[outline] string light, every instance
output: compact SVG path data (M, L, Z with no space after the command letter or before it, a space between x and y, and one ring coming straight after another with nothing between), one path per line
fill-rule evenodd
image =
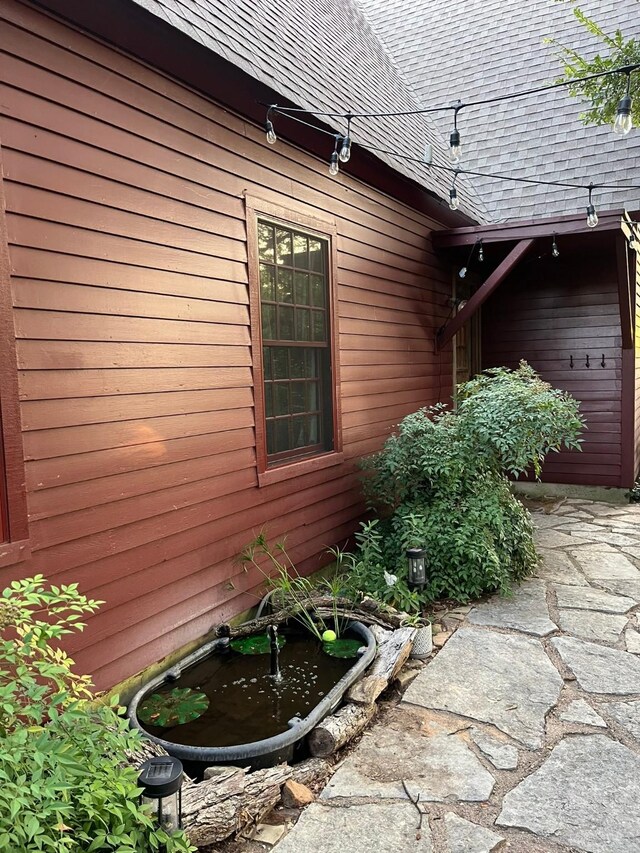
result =
M484 261L484 256L483 243L481 238L479 241L479 245L478 260L481 263L485 262Z
M598 218L597 213L592 201L592 193L595 185L591 183L588 189L589 197L587 211L587 223L588 227L593 228L597 227L598 222Z
M451 188L449 192L449 208L454 211L458 209L460 204L456 186L455 186L458 175L458 171L456 169L453 179Z
M560 254L557 244L556 238L557 236L556 232L553 233L552 249L551 253L553 258L558 258Z
M351 140L350 136L351 120L349 116L348 120L347 131L346 135L342 138L339 153L339 161L346 164L349 160L351 155Z
M457 119L458 113L461 108L461 102L458 102L458 106L454 107L454 126L450 136L450 158L453 164L458 164L461 156L461 140L460 133L457 126Z
M329 172L331 176L337 176L339 172L339 155L338 151L342 138L338 133L335 137L335 146L330 158Z
M270 118L272 110L277 109L277 104L268 109L266 118L265 127L266 137L268 143L274 145L277 141L277 137L274 128L274 126Z
M475 250L477 245L479 248L478 257L478 261L482 262L484 259L482 243L482 239L477 239L472 246L470 250L469 255L466 262L464 266L459 270L458 275L460 279L464 279L466 276Z
M620 101L617 108L617 112L613 127L614 132L623 136L628 134L632 127L632 118L631 114L632 108L632 102L630 94L630 83L631 75L629 71L627 74L627 84L626 93Z

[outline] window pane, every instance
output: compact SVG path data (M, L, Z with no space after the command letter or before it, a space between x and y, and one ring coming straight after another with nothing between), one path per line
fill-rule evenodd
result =
M265 415L268 419L273 416L273 401L272 392L273 386L271 382L267 382L264 387L265 399Z
M275 421L275 436L276 452L282 452L291 449L289 434L289 429L290 419L287 418Z
M273 340L277 338L276 327L276 305L262 304L262 332L264 340Z
M313 349L307 349L305 358L306 364L306 376L309 378L317 378L319 374L318 369L318 363L317 352Z
M306 411L305 400L305 382L293 382L291 385L291 413L302 413Z
M278 228L276 231L276 260L277 264L287 265L292 266L292 249L291 232Z
M323 341L326 339L325 324L325 315L323 311L313 311L313 337L314 341Z
M295 301L297 304L308 305L310 304L309 295L309 274L307 273L295 272Z
M309 416L307 420L309 433L308 434L308 444L315 444L319 443L320 439L319 424L319 416Z
M305 350L302 348L291 348L291 378L304 378L305 374Z
M292 285L293 281L293 274L291 270L285 269L277 269L277 295L278 301L289 303L293 302L293 289Z
M279 340L294 340L294 309L290 306L281 305L278 307L279 325Z
M308 270L308 242L307 237L300 234L294 234L293 242L294 250L294 265Z
M325 288L324 279L322 276L312 275L310 277L312 304L317 307L325 307Z
M324 257L323 248L321 241L313 238L309 238L309 269L318 272L323 272L323 261Z
M269 301L275 301L276 298L275 293L275 267L265 264L260 264L260 273L261 299Z
M310 443L307 438L306 421L306 417L296 417L292 419L292 447L303 447Z
M272 377L271 352L271 347L263 347L263 368L264 376L265 380L270 380Z
M307 309L296 309L295 321L296 323L296 330L295 339L298 341L311 341L311 326L310 311Z
M266 421L266 433L267 453L270 454L276 452L275 443L275 434L274 421Z
M286 415L290 413L289 402L289 383L273 383L274 401L274 413L276 416L281 415Z
M307 396L306 411L313 412L319 410L318 397L318 382L309 382L306 384Z
M288 347L271 347L273 358L273 379L285 379L289 377L288 358Z
M274 231L273 227L263 223L258 223L258 233L259 255L260 260L264 260L274 262Z

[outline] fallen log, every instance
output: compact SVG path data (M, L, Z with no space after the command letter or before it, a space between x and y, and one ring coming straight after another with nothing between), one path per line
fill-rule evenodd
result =
M292 780L308 787L314 790L324 785L324 784L333 771L333 766L330 762L323 758L317 757L313 757L303 761L292 767Z
M349 704L340 709L337 713L326 718L316 727L311 731L308 737L308 744L312 757L327 757L334 753L363 730L374 716L376 711L376 704L366 705Z
M379 647L377 656L372 667L366 676L351 687L347 695L349 701L362 705L369 705L374 702L396 676L408 658L412 648L415 632L415 628L405 627L398 629L391 633Z
M279 802L281 786L292 776L292 768L285 764L249 773L240 768L221 768L221 772L197 784L184 784L182 792L182 822L190 842L199 847L219 842L261 820Z

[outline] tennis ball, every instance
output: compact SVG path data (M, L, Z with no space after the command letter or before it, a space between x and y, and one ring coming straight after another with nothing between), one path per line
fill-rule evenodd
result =
M327 643L334 642L337 638L336 633L332 630L325 630L322 635L322 640Z

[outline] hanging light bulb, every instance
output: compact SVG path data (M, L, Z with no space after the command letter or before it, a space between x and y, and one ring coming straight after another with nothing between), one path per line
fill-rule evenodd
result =
M342 143L339 152L339 158L340 162L345 163L349 161L351 154L351 140L348 135L342 138Z
M463 266L459 271L458 275L460 279L464 279L466 277L467 273L467 267Z
M454 106L454 126L450 136L450 147L449 152L452 163L456 164L460 161L461 153L461 139L459 131L457 127L457 118L459 110L461 107L461 102L456 102L460 105Z
M551 253L553 258L558 258L560 254L557 244L556 239L556 234L554 231L553 238L552 247L552 251Z
M338 175L339 171L339 156L337 151L335 151L331 154L329 170L330 175L334 176Z
M449 202L449 206L451 210L457 210L459 207L459 200L456 188L453 185L449 194L450 198Z
M632 118L631 114L632 108L632 102L630 94L630 71L627 74L627 87L625 96L620 100L618 104L616 116L613 127L614 132L623 136L628 134L632 128Z
M273 124L269 118L266 122L265 126L267 142L270 144L275 144L277 141L277 137L274 128Z
M592 202L592 194L594 187L593 182L589 186L589 197L587 211L587 223L588 227L593 228L597 227L598 222L598 218L597 213L595 207Z
M483 248L482 239L480 239L479 242L478 260L481 264L484 260L484 253Z

